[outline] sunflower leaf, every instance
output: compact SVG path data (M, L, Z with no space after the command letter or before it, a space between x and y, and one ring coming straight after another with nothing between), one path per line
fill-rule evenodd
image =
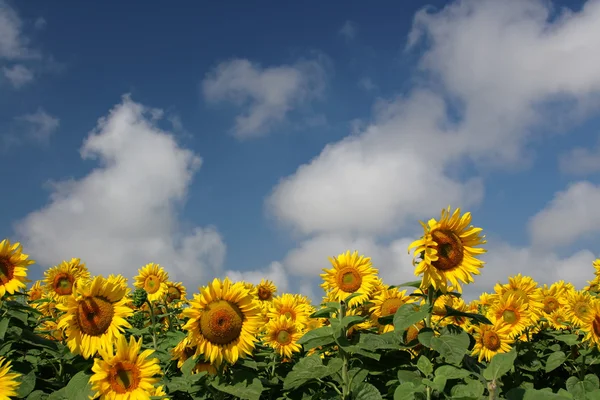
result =
M396 285L398 287L407 287L420 288L422 280L417 280L416 281L412 281L406 282Z
M450 364L458 365L462 361L465 354L470 343L470 338L464 331L459 334L443 334L438 337L432 337L430 343L431 348L435 350Z
M339 310L333 307L326 307L316 311L310 315L310 318L330 318L332 313L335 313Z
M485 324L490 325L492 324L490 320L484 316L479 314L463 312L453 308L446 305L445 304L446 314L447 317L462 317L471 319L472 322L480 324Z
M327 365L323 365L322 360L318 354L314 354L314 355L301 359L292 369L287 375L284 380L283 386L284 390L292 390L297 388L314 379L321 379L327 376L337 373L342 367L342 360L338 358L331 359Z
M304 350L308 350L317 347L324 346L330 344L334 342L333 332L333 328L329 326L325 326L310 331L305 334L299 339L297 343L303 346Z
M415 305L411 304L405 304L399 307L394 315L393 323L395 332L397 333L401 333L411 326L425 319L429 313L429 307L423 307L417 311Z
M564 352L560 351L555 351L557 352L551 353L546 361L545 370L546 373L550 372L557 368L561 365L566 361L567 357Z
M484 378L490 381L499 379L505 374L513 367L517 354L515 348L512 348L509 352L505 353L499 353L493 356L487 368L483 372Z

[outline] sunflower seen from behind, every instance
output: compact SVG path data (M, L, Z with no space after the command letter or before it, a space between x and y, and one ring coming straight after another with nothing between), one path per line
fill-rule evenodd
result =
M337 302L343 301L349 296L354 293L361 293L349 301L348 307L353 307L365 303L378 286L378 270L372 267L371 258L359 255L357 250L352 253L348 251L330 259L333 268L329 269L323 269L324 273L320 275L324 282L320 285L327 293L329 298Z
M167 302L170 304L177 302L177 305L179 305L186 300L187 292L185 287L182 282L173 282L169 281L167 284Z
M17 395L17 391L20 385L20 374L11 371L11 362L0 356L0 400L8 400L12 397Z
M148 400L158 392L164 393L161 388L159 392L154 385L160 380L161 370L158 358L151 358L153 350L142 350L142 339L136 340L132 335L128 341L122 334L115 341L116 352L112 344L108 347L99 351L99 357L95 359L92 369L93 374L89 380L96 398L110 400Z
M159 264L149 263L138 270L138 275L134 277L134 287L146 290L148 296L148 300L152 302L153 301L163 300L168 292L168 284L169 278L168 274Z
M73 258L69 261L63 261L59 264L51 268L44 272L45 290L52 299L57 302L63 302L74 292L74 287L78 281L86 281L90 279L90 273L80 259Z
M449 207L442 211L440 220L430 219L427 224L420 222L424 230L423 236L409 245L409 252L414 248L415 254L413 261L416 276L422 275L422 287L427 288L431 286L444 292L448 292L448 281L460 292L461 288L461 283L468 284L474 281L473 275L478 275L484 263L475 257L486 252L486 250L477 246L487 243L481 233L482 229L470 226L472 215L468 212L461 216L458 208L451 215Z
M291 359L293 353L300 352L302 347L296 342L303 336L302 327L297 324L289 318L281 314L279 318L273 319L265 326L265 334L263 339L264 343L274 349L276 353L283 358Z
M7 239L0 241L0 299L7 293L12 295L22 289L25 289L28 282L27 275L28 266L35 263L33 260L29 260L27 254L22 253L22 247L19 242L13 244Z
M189 301L189 307L183 310L183 315L190 318L183 328L188 331L188 337L192 345L196 347L196 356L202 356L212 364L218 367L224 361L234 364L238 359L252 353L262 321L260 317L260 307L252 294L244 286L242 282L233 283L226 277L223 281L215 279L207 286L202 288L199 294L194 294L193 299Z
M66 313L58 320L58 328L64 329L67 345L73 354L80 354L86 359L95 355L99 350L110 348L115 340L121 336L125 328L130 328L131 326L126 319L132 315L133 311L127 304L128 300L126 296L128 290L121 285L118 279L111 278L107 279L101 276L97 276L91 282L79 281L76 286L74 294L68 298L65 304L57 304L57 308Z

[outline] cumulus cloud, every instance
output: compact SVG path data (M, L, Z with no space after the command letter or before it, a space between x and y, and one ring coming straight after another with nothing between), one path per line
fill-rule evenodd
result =
M34 80L34 75L32 71L28 68L20 64L16 64L10 68L2 67L4 75L13 86L15 88L20 88Z
M535 246L549 248L568 245L589 234L600 232L600 190L600 186L584 181L571 184L565 191L558 192L546 207L529 220L529 230L532 242Z
M349 248L356 248L381 260L384 266L381 270L409 272L399 244L407 245L407 239L398 239L398 254L391 245L382 245L382 238L404 231L418 219L437 214L447 204L468 208L478 205L483 199L483 183L476 173L466 174L461 167L466 162L476 167L507 169L527 165L532 134L555 134L555 121L562 127L577 121L572 118L579 110L598 111L594 100L600 92L600 57L596 50L600 45L600 1L589 1L577 12L552 10L550 3L541 0L517 1L464 0L455 2L436 12L425 9L416 15L406 51L422 51L418 72L424 76L407 95L377 103L372 121L344 139L327 145L320 154L277 184L265 202L268 214L301 235L299 247L291 251L282 263L292 275L301 264L304 271L316 271L316 265L326 264L324 256ZM572 221L561 220L570 232L563 238L542 223L546 218L534 217L533 248L499 248L488 259L487 272L474 287L478 289L512 273L533 271L537 279L564 277L575 268L579 271L588 266L592 254L584 250L566 258L536 249L540 241L567 243L573 240L565 238L589 232L589 203L575 203L580 207ZM598 204L596 189L587 184L575 189L566 197L581 200L584 192ZM558 215L563 215L563 201L556 201ZM561 113L556 112L556 104L560 104ZM504 250L512 257L504 259Z
M58 128L60 124L60 120L44 111L44 110L40 108L34 113L22 115L15 118L17 124L21 126L20 130L22 134L35 141L46 143L49 141L50 137Z
M559 157L559 167L562 172L567 174L580 175L595 173L600 171L600 141L597 146L592 149L579 147L572 149Z
M166 268L173 280L180 280L192 287L220 274L225 254L225 246L219 233L214 227L195 227L189 231L179 228L178 209L185 199L194 174L201 166L201 159L191 151L178 145L173 135L158 128L156 123L163 113L132 101L128 96L124 96L122 102L114 107L87 136L79 152L84 160L97 160L98 166L80 179L65 180L54 184L49 203L40 209L31 213L15 225L16 232L40 265L48 266L72 257L82 258L93 273L120 273L132 277L138 268L149 262L158 262Z
M370 77L364 77L359 80L358 85L360 88L368 92L375 90L377 87Z
M343 36L347 39L354 39L358 33L358 29L357 24L352 21L348 20L346 20L342 27L339 29L338 33Z
M280 124L285 121L289 113L321 95L325 84L325 69L321 59L300 61L295 64L268 67L264 67L245 59L234 59L220 64L206 76L202 84L204 98L210 103L231 102L242 109L242 113L236 117L236 121L233 131L236 137L242 139L259 137L267 134Z

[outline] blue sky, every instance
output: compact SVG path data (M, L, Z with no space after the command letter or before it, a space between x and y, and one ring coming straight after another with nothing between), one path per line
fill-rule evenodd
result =
M19 241L43 269L69 257L81 257L95 273L121 272L130 277L146 262L161 262L174 278L196 286L216 276L255 280L262 276L274 279L282 288L318 297L317 279L320 269L328 266L327 257L354 248L371 257L388 283L413 279L406 245L419 234L418 220L437 216L447 204L473 211L474 223L484 228L489 240L487 264L473 291L487 290L510 273L530 273L541 282L565 278L581 285L592 276L591 262L599 253L600 149L597 142L600 123L600 57L593 51L600 43L600 2L484 1L432 2L428 12L415 2L347 2L343 9L334 3L264 2L259 6L245 2L215 3L181 2L179 7L166 7L159 2L64 2L61 7L44 1L0 2L0 70L0 177L6 185L1 201L0 235ZM42 270L32 267L34 278Z

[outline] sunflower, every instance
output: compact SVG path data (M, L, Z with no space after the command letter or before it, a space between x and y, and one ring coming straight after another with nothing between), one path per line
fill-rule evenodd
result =
M599 293L600 291L600 276L595 276L593 280L589 281L587 281L588 285L584 287L583 291L584 290L589 291L595 293Z
M67 338L67 345L73 354L80 354L86 359L92 357L98 350L105 350L111 347L114 340L121 336L124 329L132 326L125 320L134 312L127 304L127 290L120 285L118 280L106 279L101 276L97 276L91 281L78 281L74 294L68 298L66 303L56 305L59 310L66 312L58 321L58 327L65 330L65 334Z
M172 282L168 281L167 284L167 302L172 303L175 301L185 301L187 293L185 286L180 282Z
M321 286L326 290L335 301L343 301L349 296L354 293L360 293L360 295L350 300L348 306L352 307L366 302L371 294L377 287L377 278L378 270L373 268L371 259L363 256L359 256L357 250L352 254L348 251L330 259L333 269L322 269L325 273L320 275L324 282Z
M42 285L42 281L38 280L32 286L29 290L28 295L28 301L31 302L41 299L44 294L44 289Z
M568 319L564 317L564 313L558 310L557 310L545 317L548 319L548 323L553 329L560 330L567 329L570 327Z
M56 302L63 302L74 292L74 287L79 280L86 281L90 279L90 275L85 265L77 258L72 258L69 262L65 261L56 266L51 268L44 272L46 287L46 291Z
M540 311L546 317L554 312L563 308L567 302L567 294L575 289L570 283L566 283L562 280L557 282L556 282L549 287L545 284L534 294L534 298L543 305Z
M278 353L282 357L291 358L293 353L300 352L302 348L297 342L302 336L302 331L301 327L289 318L285 317L284 315L280 315L278 319L271 320L267 325L265 329L265 333L264 342Z
M506 284L501 284L499 283L495 285L494 290L497 295L507 297L513 294L518 298L526 302L531 312L537 312L544 307L543 303L537 299L540 297L537 295L538 283L528 276L524 276L520 274L509 277L509 282Z
M592 265L593 265L595 271L594 273L596 277L600 277L600 258L593 261Z
M128 344L126 337L122 335L115 340L116 352L113 348L112 342L106 349L99 350L100 358L96 358L92 368L93 374L89 380L96 397L103 399L119 400L142 399L149 399L157 390L154 385L160 380L161 370L158 358L149 358L154 350L147 350L141 351L142 345L142 338L137 341L131 336Z
M63 341L65 339L63 330L58 328L57 322L50 320L43 321L37 328L35 332L41 336L49 340L59 341Z
M567 303L564 309L565 311L565 316L575 328L585 324L590 317L592 312L592 301L593 297L587 292L581 291L572 291L567 294Z
M275 297L268 311L267 316L267 320L278 319L281 314L289 318L297 324L304 326L308 321L310 313L309 314L310 307L300 298L297 295L285 293L280 296Z
M479 269L483 267L483 262L474 257L485 252L484 248L474 247L486 243L483 236L479 236L482 229L469 226L472 215L468 212L461 217L459 208L451 216L449 207L442 211L440 220L430 219L427 224L420 222L424 229L424 234L420 239L413 242L409 245L409 253L414 247L415 251L415 258L412 264L416 264L415 275L423 274L422 285L425 289L431 285L435 288L447 292L448 280L460 293L461 289L460 282L467 284L473 282L473 276L480 273ZM420 261L416 262L418 256Z
M381 333L389 332L395 330L392 324L380 326L377 319L395 314L398 308L404 304L414 301L411 297L406 295L406 290L401 291L397 288L393 288L380 291L378 295L376 295L372 301L372 306L370 310L372 314L374 322L376 322L375 326L378 326Z
M10 372L11 368L11 362L0 356L0 400L9 400L9 398L13 396L17 396L17 389L19 388L20 384L19 380L20 374L12 372Z
M474 326L473 336L475 340L475 344L472 351L472 355L477 355L480 362L484 360L484 359L489 362L493 356L499 353L505 353L510 351L513 341L510 337L511 329L510 325L504 324L501 322L492 320L493 324L492 325L482 324Z
M257 340L256 336L261 326L260 309L257 302L241 282L233 283L226 277L223 281L215 279L190 301L190 307L183 310L183 314L190 318L184 327L188 332L188 336L192 344L197 346L196 355L202 355L214 365L219 365L225 360L233 365L241 357L251 354Z
M268 280L261 279L260 283L256 287L257 294L258 300L265 302L273 301L272 300L274 296L277 291L277 287L275 285L272 281Z
M470 322L467 317L454 315L448 317L448 313L445 310L442 317L434 316L433 320L437 321L441 326L445 326L451 324L457 325L462 327L466 329ZM452 300L451 304L446 304L450 307L460 312L469 312L468 306L463 299L452 296Z
M600 301L594 300L591 304L591 310L589 316L581 326L582 330L586 332L584 340L600 348Z
M48 294L44 294L40 300L40 301L35 303L34 306L44 317L50 317L55 319L59 316L59 311L57 308L57 304L55 300Z
M133 285L137 288L141 288L147 291L149 301L162 300L167 295L168 289L167 283L169 279L168 273L158 264L150 263L138 270L138 275L134 277L135 281Z
M510 327L510 336L513 337L522 332L525 328L533 323L533 319L531 313L528 308L528 303L524 300L514 294L509 294L511 295L501 297L487 312L488 316L491 316L500 323Z
M27 270L29 265L34 264L34 260L28 260L28 255L23 253L20 243L11 244L7 238L0 242L0 300L6 293L13 294L21 289L26 288L26 283L30 281L27 278Z

